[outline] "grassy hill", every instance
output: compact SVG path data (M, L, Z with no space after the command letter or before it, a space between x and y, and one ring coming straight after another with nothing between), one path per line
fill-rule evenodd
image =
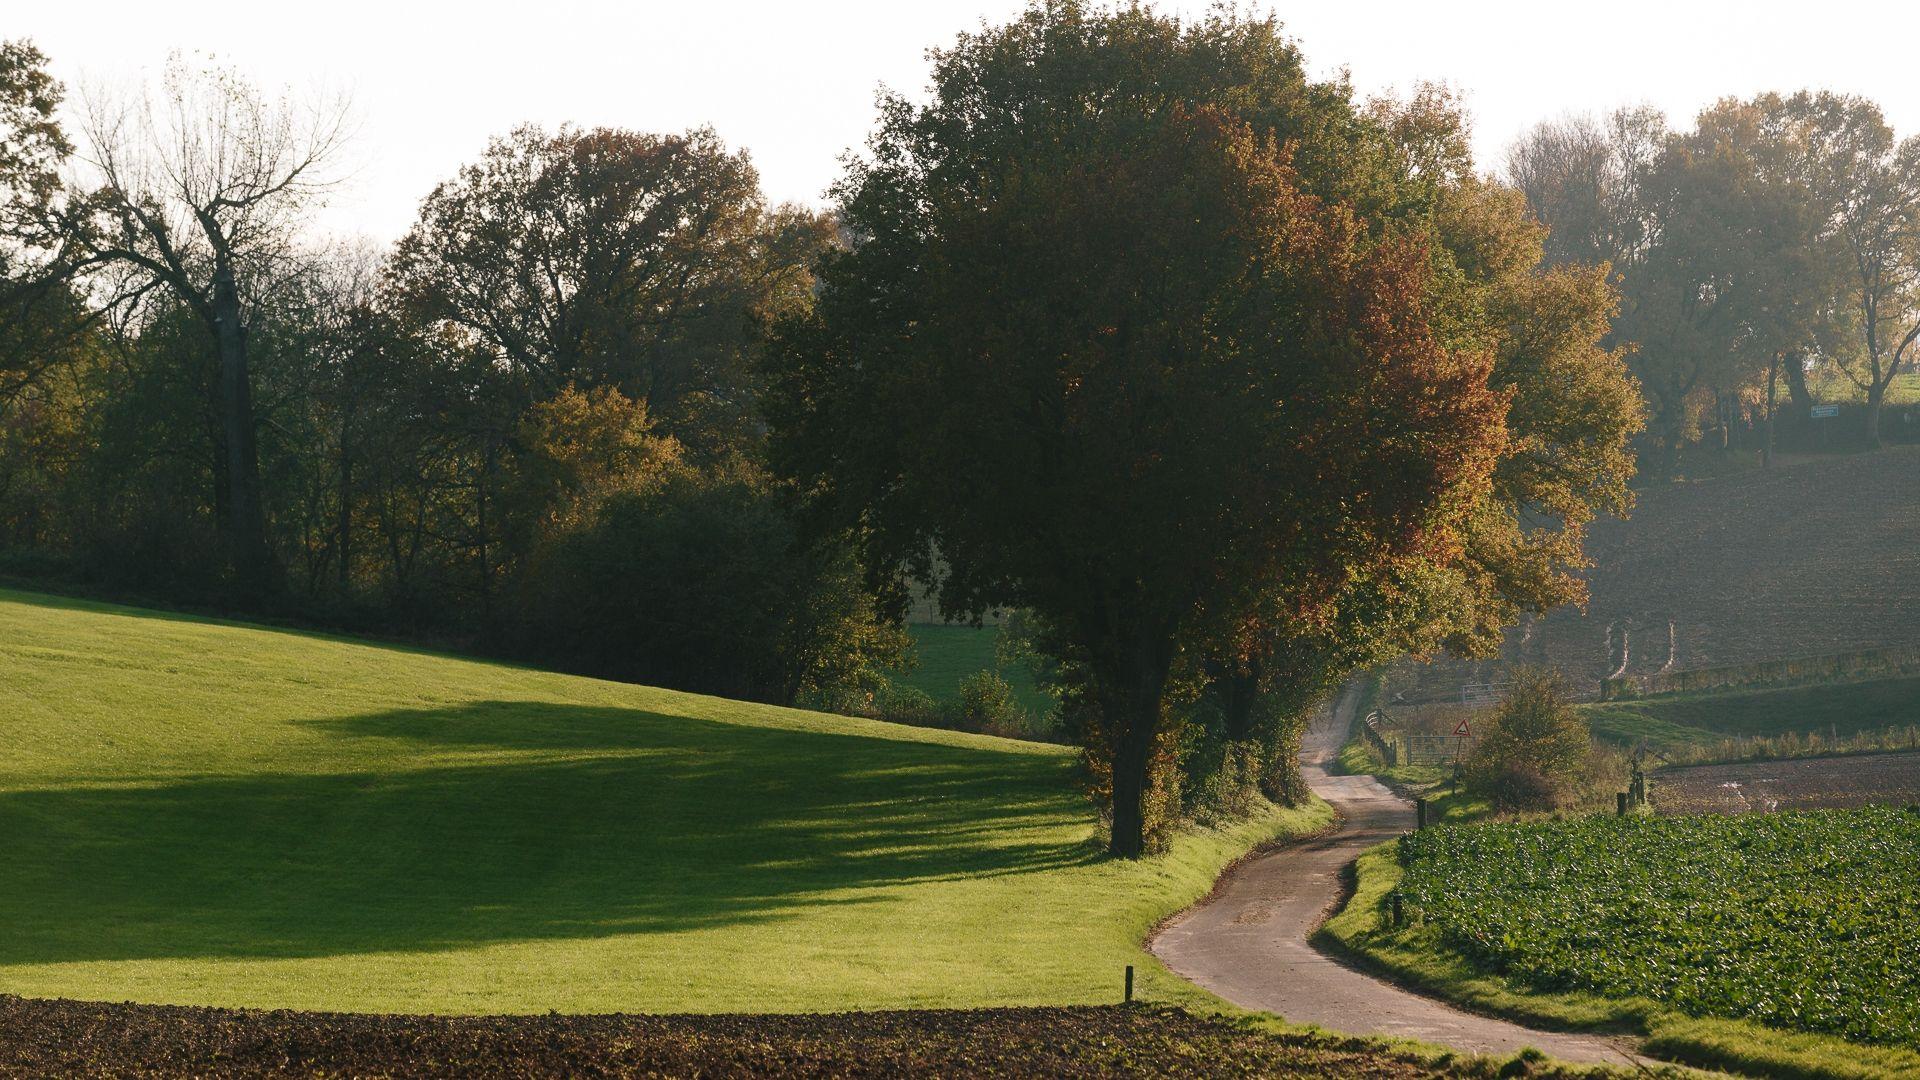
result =
M1070 752L1060 748L759 706L347 641L0 591L0 993L156 1002L417 1012L764 1011L1113 1001L1124 963L1139 964L1148 996L1193 995L1137 947L1152 923L1203 894L1222 865L1259 840L1316 823L1315 813L1274 813L1233 829L1188 835L1167 856L1134 865L1101 860Z

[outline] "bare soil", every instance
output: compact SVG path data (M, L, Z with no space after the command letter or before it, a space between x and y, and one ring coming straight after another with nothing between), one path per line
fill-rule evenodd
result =
M882 1012L816 1015L439 1017L216 1009L27 999L0 995L0 1077L545 1077L588 1077L1213 1076L1416 1078L1493 1075L1487 1062L1431 1063L1360 1040L1314 1035L1273 1035L1174 1009L1133 1006ZM1529 1076L1574 1075L1551 1069L1533 1069Z
M1902 805L1920 804L1920 753L1908 752L1791 759L1663 769L1655 775L1651 801L1662 814L1735 813L1856 807L1881 804Z
M1590 599L1585 608L1561 608L1510 633L1500 663L1443 660L1399 665L1393 685L1410 700L1459 700L1461 684L1498 678L1501 668L1516 662L1552 665L1588 693L1618 665L1618 630L1628 627L1627 674L1645 674L1669 667L1680 670L1920 644L1920 518L1920 446L1901 446L1874 453L1813 457L1786 466L1642 488L1630 518L1596 520L1587 537Z

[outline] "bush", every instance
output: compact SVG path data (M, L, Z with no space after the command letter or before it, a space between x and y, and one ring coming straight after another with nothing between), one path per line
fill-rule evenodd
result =
M652 491L615 493L593 512L558 532L535 554L521 583L515 638L517 652L566 670L747 700L790 704L804 693L832 694L850 686L858 697L867 672L900 661L907 647L904 632L881 623L850 554L808 546L800 540L797 512L788 497L748 470L702 474L680 472ZM835 711L861 712L836 701Z
M937 727L943 724L942 710L930 695L915 687L897 685L889 682L877 697L875 707L875 718L890 722L923 727Z
M1011 687L997 672L982 670L965 678L959 686L957 697L947 708L949 726L966 731L1015 737L1024 737L1031 729L1031 717L1017 701Z
M1588 724L1568 700L1557 673L1524 667L1512 673L1510 692L1487 726L1467 765L1467 785L1490 799L1500 808L1510 810L1549 810L1573 801L1587 770L1592 740Z

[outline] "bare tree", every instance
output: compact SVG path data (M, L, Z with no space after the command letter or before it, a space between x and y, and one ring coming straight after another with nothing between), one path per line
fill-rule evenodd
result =
M1551 231L1544 244L1549 263L1610 264L1617 274L1626 272L1645 252L1653 236L1645 184L1669 136L1664 116L1650 107L1622 108L1601 119L1582 114L1539 123L1508 149L1507 178L1525 195L1530 209Z
M228 69L189 66L177 53L167 65L156 91L87 95L82 109L80 159L92 168L75 203L74 231L82 238L85 265L132 282L119 298L163 290L191 310L206 327L219 362L220 514L237 583L255 598L276 588L277 566L268 542L257 450L247 332L260 290L291 256L293 236L306 212L335 182L327 170L347 139L349 108L337 97L298 105L285 97L270 97Z

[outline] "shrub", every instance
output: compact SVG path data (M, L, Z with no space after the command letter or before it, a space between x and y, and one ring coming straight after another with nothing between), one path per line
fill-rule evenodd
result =
M948 706L949 726L972 732L1020 737L1027 733L1031 725L1030 717L1017 701L1010 685L996 672L983 670L967 677L960 684L956 699Z
M930 695L915 687L903 686L889 682L875 699L875 718L890 722L925 727L942 727L943 716L939 705Z
M804 544L792 500L749 469L679 473L649 491L617 492L590 514L557 531L536 554L522 580L515 638L520 653L567 670L748 700L788 704L804 693L870 692L860 683L872 669L900 661L906 649L905 634L882 623L849 553Z
M1497 806L1511 810L1547 810L1571 802L1586 772L1592 741L1588 724L1569 702L1556 672L1525 668L1514 671L1508 696L1488 724L1467 765L1467 784L1494 801Z

